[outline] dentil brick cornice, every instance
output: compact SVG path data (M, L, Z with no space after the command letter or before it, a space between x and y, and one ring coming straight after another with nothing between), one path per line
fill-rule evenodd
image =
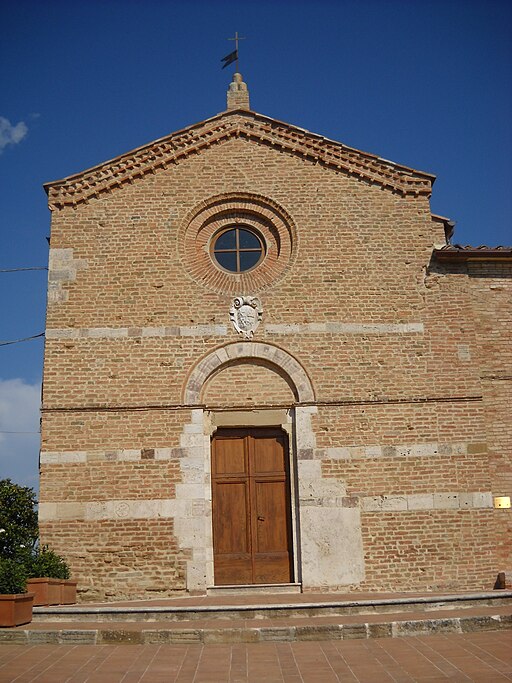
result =
M138 179L180 162L192 154L200 153L212 145L221 144L233 138L244 138L255 143L269 146L284 153L296 155L332 170L344 173L403 195L430 195L435 176L387 161L375 155L357 150L297 127L251 111L235 110L224 112L216 116L155 141L97 166L66 178L44 184L49 198L49 206L53 210L86 202L92 198L134 182Z

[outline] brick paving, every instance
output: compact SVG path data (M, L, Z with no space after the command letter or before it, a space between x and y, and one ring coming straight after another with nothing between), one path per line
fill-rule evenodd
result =
M0 645L0 683L308 683L362 682L367 683L404 683L446 681L454 682L497 683L512 680L512 633L508 631L456 634L366 640L218 645L41 645L27 646L7 644Z

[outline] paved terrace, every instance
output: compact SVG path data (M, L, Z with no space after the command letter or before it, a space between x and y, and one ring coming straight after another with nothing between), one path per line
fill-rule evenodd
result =
M486 683L512 682L512 642L511 631L457 634L367 640L215 645L104 645L100 646L76 645L0 645L0 683L338 683L434 683L438 681Z

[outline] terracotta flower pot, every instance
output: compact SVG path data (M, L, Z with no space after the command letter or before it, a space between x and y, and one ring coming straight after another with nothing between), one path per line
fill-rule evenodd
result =
M77 581L71 580L61 580L61 595L60 604L76 604L77 586Z
M12 627L25 624L32 621L32 612L34 593L23 593L21 594L0 594L0 627Z
M55 605L60 604L61 600L61 580L45 577L39 578L32 578L27 581L27 590L31 591L34 595L34 606Z

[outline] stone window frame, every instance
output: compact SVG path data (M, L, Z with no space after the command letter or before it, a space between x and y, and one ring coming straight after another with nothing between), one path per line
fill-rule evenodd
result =
M250 193L237 192L218 195L201 202L187 217L183 222L178 236L178 245L179 255L186 271L194 281L218 293L235 295L241 291L260 292L274 285L286 275L296 258L298 243L294 221L285 209L269 198ZM236 224L243 224L260 235L264 243L266 251L265 256L256 267L241 273L233 273L223 270L214 263L210 252L212 239L216 234Z

